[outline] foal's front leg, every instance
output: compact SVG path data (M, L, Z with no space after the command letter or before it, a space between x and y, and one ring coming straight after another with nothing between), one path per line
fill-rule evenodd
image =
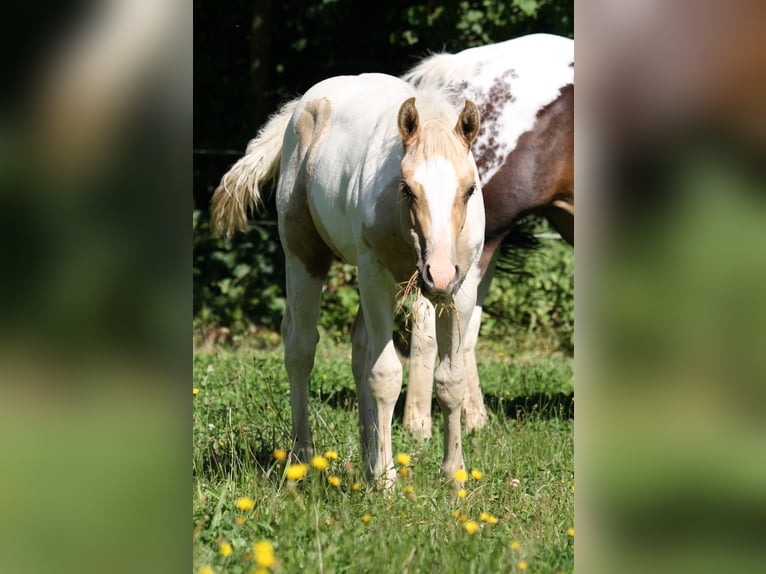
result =
M386 488L392 488L396 477L392 454L391 431L393 412L402 386L402 366L396 353L393 338L393 318L395 310L395 284L389 272L371 258L360 259L359 280L361 308L355 324L353 337L354 373L358 389L361 439L363 459L368 478L382 478ZM366 361L360 360L362 352L366 357Z
M455 471L464 467L461 434L461 413L467 385L467 375L464 352L464 344L468 325L476 300L476 286L478 278L475 273L469 273L463 285L456 295L453 307L441 304L436 307L436 332L440 363L434 376L437 398L444 417L444 455L441 467L447 479L453 479Z
M413 306L413 316L409 363L409 372L404 417L404 425L415 437L425 439L431 437L432 431L431 403L432 399L434 370L437 348L435 328L435 311L433 305L423 296L419 294Z

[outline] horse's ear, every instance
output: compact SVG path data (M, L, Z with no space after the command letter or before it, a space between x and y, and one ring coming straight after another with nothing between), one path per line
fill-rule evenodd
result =
M418 112L415 105L415 98L411 97L401 105L398 116L398 126L403 143L407 145L418 135L420 125Z
M465 143L468 148L470 148L480 129L480 114L476 105L471 100L465 100L464 108L461 112L455 127L455 131Z

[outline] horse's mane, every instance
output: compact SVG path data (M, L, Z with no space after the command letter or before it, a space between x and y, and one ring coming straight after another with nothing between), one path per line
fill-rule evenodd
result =
M471 64L459 58L454 54L444 53L433 53L401 76L403 80L420 89L443 89L453 82L463 80L470 71Z

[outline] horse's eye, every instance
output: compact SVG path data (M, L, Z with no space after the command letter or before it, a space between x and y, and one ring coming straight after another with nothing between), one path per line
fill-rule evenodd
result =
M400 183L400 190L403 196L407 198L412 198L413 194L411 188L403 181L401 182Z
M475 193L476 189L476 185L474 184L472 184L466 191L466 198L469 198Z

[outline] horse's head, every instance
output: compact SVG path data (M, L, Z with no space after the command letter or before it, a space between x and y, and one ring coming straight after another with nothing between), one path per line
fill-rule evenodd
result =
M471 222L468 214L477 212L468 208L476 201L481 202L481 194L475 194L479 186L478 176L470 148L480 128L479 110L474 103L467 99L454 127L440 116L421 121L414 98L410 98L401 105L398 116L398 127L404 146L404 154L401 165L402 226L411 239L416 254L419 283L423 294L430 298L448 297L457 291L476 255L476 246L470 242L477 234L464 233L464 227Z

